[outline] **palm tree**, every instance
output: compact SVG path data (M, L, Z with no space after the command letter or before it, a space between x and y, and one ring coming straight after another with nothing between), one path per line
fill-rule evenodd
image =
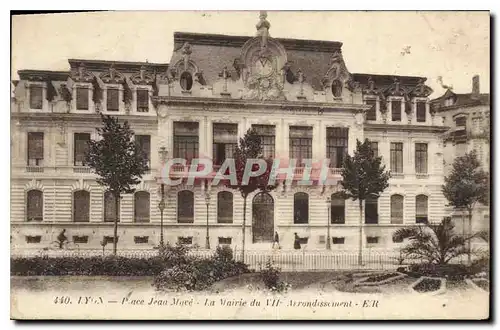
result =
M455 258L468 253L466 243L480 234L466 236L454 234L454 225L450 217L446 217L439 223L428 223L424 226L420 226L404 228L399 229L393 233L394 240L398 240L409 239L409 243L400 250L410 258L415 258L425 260L430 263L443 265Z

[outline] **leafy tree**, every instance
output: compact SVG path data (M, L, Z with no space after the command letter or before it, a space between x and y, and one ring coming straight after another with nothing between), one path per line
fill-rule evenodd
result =
M425 226L420 226L401 228L397 230L393 233L394 240L398 240L409 239L409 243L401 250L407 257L426 260L427 262L441 265L446 264L451 260L461 255L467 254L466 242L479 235L473 235L466 237L454 233L454 225L450 217L446 217L439 223L426 223Z
M389 172L385 171L385 166L381 164L381 157L375 157L369 141L366 138L364 142L357 140L357 145L353 156L347 155L344 160L342 171L342 177L341 184L343 188L343 195L347 198L359 201L360 218L359 235L358 263L362 265L363 213L363 201L370 197L378 198L383 191L389 186L388 181L390 177Z
M223 182L227 187L239 191L244 200L243 206L242 249L242 260L244 263L245 249L246 215L247 201L248 195L258 190L262 192L269 192L276 188L277 185L269 185L269 180L272 168L273 161L270 159L265 160L267 165L265 172L258 176L250 177L247 184L243 181L245 169L248 160L257 159L262 158L262 149L261 138L254 129L250 128L246 133L243 138L240 138L239 143L233 154L235 165L236 182L232 185L230 181L226 180ZM259 168L259 164L252 164L252 171L257 171Z
M448 200L451 206L457 209L464 209L468 211L469 229L469 235L472 234L472 213L475 206L479 203L486 205L489 203L489 177L487 173L481 169L481 164L477 157L476 151L473 151L461 157L455 158L452 170L449 176L445 177L445 183L442 187L443 194ZM468 261L471 262L471 243L469 239L468 244L469 251L468 256Z
M89 141L89 148L86 154L85 161L87 166L91 167L98 176L97 183L105 188L113 194L115 202L115 211L113 252L116 256L117 242L117 230L119 219L119 203L122 194L127 194L132 193L136 190L132 187L140 183L142 176L148 169L147 160L146 156L133 140L134 132L131 130L127 121L122 124L114 117L101 115L102 123L102 127L96 129L101 139Z

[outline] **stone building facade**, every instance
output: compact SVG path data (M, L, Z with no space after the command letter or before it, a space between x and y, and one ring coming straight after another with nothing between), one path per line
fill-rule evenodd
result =
M444 165L445 175L448 175L451 171L454 159L474 150L475 150L484 170L489 173L490 171L490 124L490 94L480 92L480 83L479 76L475 75L472 79L471 93L454 93L451 89L447 89L443 95L430 101L431 106L442 119L444 123L450 129L443 135L444 157ZM481 230L488 230L490 221L489 212L489 206L482 205L478 205L473 215L472 230L474 232ZM456 227L459 232L468 232L467 215L460 211L450 209L449 211L455 221Z
M86 140L96 138L96 126L100 125L100 113L113 115L129 122L136 135L135 139L149 156L151 171L144 176L134 195L125 195L120 203L119 249L150 249L159 244L161 215L158 205L161 199L162 165L171 158L209 157L217 166L223 159L230 158L235 145L249 128L253 127L261 134L265 156L282 159L330 159L329 178L340 181L340 165L346 152L352 154L358 141L367 138L392 174L389 187L378 200L367 200L365 216L360 225L358 201L336 199L334 194L339 188L337 184L304 186L296 185L304 170L300 163L294 170L294 183L281 185L269 194L256 193L248 196L246 246L248 250L270 249L275 232L279 232L282 249L292 249L295 232L302 238L304 249L325 251L327 239L331 242L331 250L356 252L359 226L363 227L364 248L375 250L396 249L401 243L392 241L392 233L398 228L441 219L445 214L445 199L441 192L444 174L442 134L447 130L440 115L431 110L428 98L432 91L425 83L425 77L382 75L349 72L343 57L340 42L272 38L269 33L270 24L263 13L257 25L257 35L253 37L182 33L174 33L174 51L168 64L113 62L77 59L69 59L70 70L62 72L29 70L19 70L20 80L12 82L11 128L12 132L11 241L14 248L39 249L49 245L63 229L80 248L98 249L102 240L112 240L114 209L110 196L95 182L95 176L82 161ZM164 241L205 246L207 231L211 248L223 243L239 250L242 240L243 200L238 192L210 184L165 186ZM182 176L183 168L173 168L173 175Z

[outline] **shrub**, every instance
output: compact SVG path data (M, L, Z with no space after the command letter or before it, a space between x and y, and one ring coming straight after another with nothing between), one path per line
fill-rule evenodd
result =
M273 266L270 259L266 263L265 268L261 270L261 277L265 285L269 290L277 292L281 292L286 291L290 288L290 284L287 283L280 280L281 269Z
M451 280L459 280L463 279L471 273L467 266L459 264L445 264L441 265L437 264L424 263L422 264L416 264L410 266L410 272L415 273L421 276L438 277L442 277L447 278Z
M238 275L249 272L248 266L241 262L237 262L233 260L233 255L232 250L227 246L222 248L217 248L215 254L209 258L197 258L193 257L179 258L180 262L165 269L156 276L153 282L153 286L158 290L165 290L169 289L178 290L186 290L191 291L208 289L215 282L229 277Z

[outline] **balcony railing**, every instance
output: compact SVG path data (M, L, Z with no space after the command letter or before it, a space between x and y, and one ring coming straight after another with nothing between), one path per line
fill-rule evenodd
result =
M404 176L404 173L391 173L391 177L394 178L404 178L405 174Z
M41 166L27 166L26 168L26 172L38 173L43 172L44 172L44 168Z
M429 178L429 174L427 173L416 173L416 178L419 179L424 179Z
M73 172L75 173L79 173L84 174L91 173L91 169L90 167L82 166L76 166L78 167L73 167Z

